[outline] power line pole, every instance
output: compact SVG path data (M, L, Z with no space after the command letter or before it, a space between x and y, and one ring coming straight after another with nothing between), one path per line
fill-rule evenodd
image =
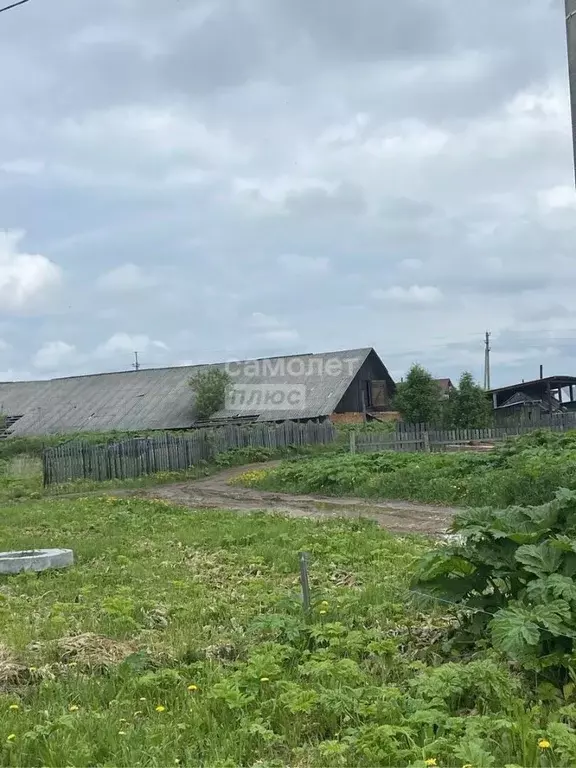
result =
M132 362L132 366L137 373L139 371L141 366L139 360L137 351L134 352L134 357L135 359L133 363Z
M574 153L573 161L575 164L575 173L576 171L576 0L565 0L566 27L567 41L568 67L572 124L573 153Z
M490 353L491 349L490 344L490 339L491 333L486 330L485 337L485 352L484 375L484 389L488 391L491 389L491 382L490 359Z

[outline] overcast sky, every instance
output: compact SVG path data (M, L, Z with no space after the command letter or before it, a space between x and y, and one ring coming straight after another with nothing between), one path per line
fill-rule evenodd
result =
M541 361L549 374L576 374L576 195L573 181L563 0L314 0L32 0L0 17L0 379L48 377L128 368L136 348L145 367L374 346L396 379L416 360L438 376L456 376L465 368L482 377L484 330L493 332L493 384L537 377Z

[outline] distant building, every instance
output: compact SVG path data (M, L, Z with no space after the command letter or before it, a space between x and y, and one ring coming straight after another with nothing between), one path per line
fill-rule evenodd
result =
M497 423L503 423L507 421L517 421L536 422L540 421L542 416L553 416L576 411L576 377L568 376L551 376L498 388L490 390L487 394L491 398Z
M438 384L441 391L441 393L444 398L448 398L450 394L455 388L453 384L449 378L441 378L433 380Z
M360 421L381 416L392 411L392 401L396 387L383 362L372 347L320 354L309 354L197 366L175 367L89 375L49 380L0 383L0 411L5 418L4 436L59 434L82 432L173 430L209 425L292 420L296 421L333 419L340 421ZM228 370L232 384L225 405L206 422L201 422L195 412L195 395L188 383L192 376L211 367Z

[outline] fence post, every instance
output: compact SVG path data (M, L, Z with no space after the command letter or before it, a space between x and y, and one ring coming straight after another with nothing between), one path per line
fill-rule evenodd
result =
M350 447L350 453L356 453L356 435L355 431L351 431L350 434L350 439L349 443Z
M423 432L423 448L424 452L430 452L430 447L429 434L427 430Z
M305 552L300 552L299 555L300 573L300 577L302 592L303 606L305 613L309 613L311 604L310 597L310 591L308 573L308 561L309 555Z

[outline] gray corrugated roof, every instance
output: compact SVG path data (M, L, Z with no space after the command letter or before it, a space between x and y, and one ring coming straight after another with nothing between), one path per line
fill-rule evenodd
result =
M0 412L9 415L22 415L9 432L14 435L58 434L85 431L128 431L187 428L195 424L194 394L188 383L194 373L211 366L201 365L90 375L41 381L0 383ZM267 384L305 386L305 400L298 409L282 410L266 409L265 403L258 406L253 402L230 410L222 409L213 418L233 418L239 415L252 415L260 421L312 418L332 413L372 348L364 348L316 355L301 355L267 359L272 368L285 370L291 361L303 361L302 375L292 375L300 366L293 365L290 373L278 374L272 379L265 372L262 360L253 362L260 365L260 375L246 375L250 361L232 364L234 385L256 391ZM320 371L332 357L342 361L342 371L337 375L321 375ZM225 364L221 363L213 366L222 369Z

